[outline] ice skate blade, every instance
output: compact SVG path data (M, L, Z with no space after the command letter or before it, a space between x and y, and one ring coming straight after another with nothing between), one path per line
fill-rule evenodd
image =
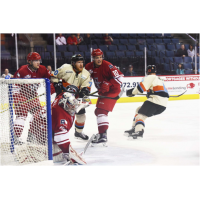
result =
M74 136L74 138L79 140L82 141L89 141L87 140L89 139L85 140L79 137Z
M109 147L107 146L107 142L102 142L104 143L91 143L91 147L101 146L101 145L105 147Z
M129 137L131 135L129 133L125 132L124 131L124 136Z

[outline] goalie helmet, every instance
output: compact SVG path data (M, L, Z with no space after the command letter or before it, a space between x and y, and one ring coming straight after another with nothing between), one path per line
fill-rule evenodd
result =
M61 99L59 101L59 105L63 107L63 109L69 113L70 115L74 116L75 113L78 106L78 102L73 94L66 92L64 92Z
M102 50L100 49L93 49L92 54L91 52L92 57L98 56L102 55L102 58L104 56Z
M148 65L147 68L147 74L154 73L158 72L156 70L156 66L154 65Z
M79 91L78 87L77 87L74 85L69 85L66 87L66 91L73 92L74 92L75 97L77 98L78 97Z
M32 52L28 54L27 57L27 63L28 61L41 60L41 58L40 54L39 54L36 52Z

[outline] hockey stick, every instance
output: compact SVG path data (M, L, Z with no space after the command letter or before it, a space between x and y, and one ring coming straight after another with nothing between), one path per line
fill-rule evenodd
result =
M33 98L20 103L19 105L15 106L12 107L15 109L26 103L28 103L28 102L33 100L41 96L45 95L45 93L43 93ZM9 110L9 108L5 110L0 112L1 113L5 112Z
M98 95L92 95L94 94L98 92L97 90L96 92L86 95L88 96L92 96L102 98L112 99L117 100L123 95L124 91L124 85L121 90L121 91L118 96L114 97L110 97ZM64 91L71 93L77 94L75 93L77 92L66 91L64 88Z
M185 93L186 93L187 90L184 91L184 92L179 95L175 96L168 96L171 97L179 97L183 95ZM137 95L146 96L148 94L135 94ZM152 95L153 95L153 94L152 93ZM131 97L131 96L130 95L130 97Z
M88 141L84 149L83 154L84 155L88 148L93 139L94 139L95 135L94 133Z

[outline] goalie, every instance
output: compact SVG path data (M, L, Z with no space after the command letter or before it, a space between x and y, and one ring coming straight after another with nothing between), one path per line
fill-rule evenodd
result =
M90 73L85 69L84 68L84 59L80 54L76 54L72 56L71 61L71 65L69 64L64 64L54 72L53 76L51 76L51 81L52 83L53 81L57 97L63 90L63 86L67 90L76 93L76 97L80 97L81 98L88 95L90 92L91 83L90 78ZM76 115L75 128L75 137L79 139L86 140L88 140L89 137L83 133L84 126L86 118L85 111L85 109L81 109L78 113L74 114ZM61 78L62 82L59 82Z
M75 163L80 164L86 164L85 160L73 149L70 143L69 136L69 132L72 126L74 121L75 113L82 109L84 109L89 106L89 103L90 99L88 98L84 98L77 100L73 94L66 92L62 92L64 93L59 94L56 98L52 104L52 126L54 141L62 151L62 155L64 160L68 161L73 164Z
M132 129L125 131L126 134L127 132L129 136L133 137L133 139L137 139L137 137L143 137L144 130L145 126L145 120L149 117L160 114L166 109L167 104L169 96L168 92L165 86L164 82L160 77L156 76L156 66L154 65L150 65L148 66L147 67L147 75L149 76L144 77L137 87L136 88L127 90L127 96L132 97L140 93L147 91L147 98L148 98L144 103L143 105L137 108L135 113L135 117L132 124Z

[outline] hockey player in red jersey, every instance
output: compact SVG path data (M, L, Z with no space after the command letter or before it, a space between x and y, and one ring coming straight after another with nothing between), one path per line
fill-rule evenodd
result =
M62 151L62 155L64 160L69 161L73 163L83 164L87 164L86 163L82 157L71 147L69 137L69 132L73 124L75 116L75 113L84 108L88 106L89 106L89 100L85 101L84 102L84 97L81 101L76 99L74 95L70 93L66 92L61 92L56 98L52 104L52 123L53 137L54 141ZM54 157L55 157L59 154L55 152Z
M42 129L38 130L33 130L34 127L39 127L35 124L40 122L41 127L43 126L43 122L42 115L43 110L40 104L39 98L34 98L38 96L37 92L39 85L40 84L34 84L30 85L28 84L26 85L16 85L13 91L13 96L15 107L16 120L14 121L15 143L20 145L20 141L18 139L21 135L23 130L28 113L29 111L33 116L34 114L33 120L30 126L28 139L30 139L31 132L37 132L36 137L37 138L42 137L40 136ZM15 78L46 78L50 79L50 74L44 65L40 65L41 60L41 56L36 52L32 52L27 55L27 60L28 64L22 66L15 72L14 77ZM29 101L27 100L31 100L29 102L25 103L22 102Z
M98 90L99 95L110 97L116 97L120 92L121 91L120 87L122 83L123 74L113 65L110 62L103 60L103 52L99 49L94 49L92 52L93 62L86 64L85 69L89 71L91 74L92 79L93 77L94 83L95 85ZM112 112L113 109L117 100L102 98L98 98L97 105L96 103L95 115L97 116L98 132L99 132L96 136L92 142L94 144L102 143L106 143L107 141L107 130L109 126L108 115L109 112Z

